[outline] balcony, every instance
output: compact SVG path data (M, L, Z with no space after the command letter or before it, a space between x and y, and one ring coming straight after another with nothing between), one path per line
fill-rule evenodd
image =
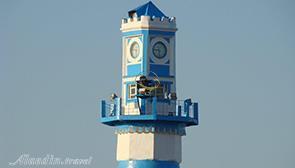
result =
M187 99L182 101L180 100L158 99L156 97L142 100L136 100L133 107L126 106L119 97L113 100L114 101L107 102L104 100L102 100L100 106L101 112L101 116L100 121L104 124L112 126L124 124L129 123L140 123L144 122L155 123L169 123L182 124L186 126L198 125L198 103L191 102L191 100Z

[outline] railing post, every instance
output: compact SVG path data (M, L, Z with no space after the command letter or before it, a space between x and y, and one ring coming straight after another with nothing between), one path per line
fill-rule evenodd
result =
M193 105L194 113L194 119L198 120L198 103L194 103Z
M120 116L121 112L121 98L116 98L116 116Z
M182 117L182 116L181 109L182 111L181 105L178 105L178 116L181 117Z
M192 104L191 99L187 99L185 100L184 101L184 111L186 115L186 117L188 117L189 119L190 115L189 117L190 113L190 107Z
M152 113L155 117L157 114L157 97L155 97L157 96L153 97L152 104Z
M145 115L146 114L146 110L145 99L142 99L140 104L141 108L140 106L141 110L141 114L139 115Z
M107 101L103 100L101 102L101 116L103 119L106 115L106 102Z
M186 117L189 118L190 116L190 112L189 105L186 111Z

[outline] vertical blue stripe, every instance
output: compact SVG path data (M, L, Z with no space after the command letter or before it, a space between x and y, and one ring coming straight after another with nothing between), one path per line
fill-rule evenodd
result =
M148 58L148 54L149 38L149 32L147 31L143 31L143 58L142 67L143 73L146 77L148 74L147 70Z
M194 111L194 119L196 119L198 123L198 103L194 103L193 105Z
M157 114L157 97L155 97L157 96L153 97L152 102L152 113L155 117Z
M105 105L106 107L106 102L107 101L103 100L101 102L101 117L106 117L106 110Z

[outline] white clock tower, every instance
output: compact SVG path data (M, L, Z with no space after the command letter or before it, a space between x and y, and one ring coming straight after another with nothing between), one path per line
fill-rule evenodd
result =
M117 141L117 152L118 168L179 168L182 159L181 148L181 142L182 138L185 134L185 128L189 126L198 125L198 104L191 101L191 99L186 99L182 101L177 99L175 74L175 32L177 31L175 18L167 16L158 9L151 1L128 12L128 18L122 19L121 29L122 33L122 89L121 98L113 94L111 102L107 103L104 99L101 103L101 122L107 125L116 127Z
M146 4L128 12L129 18L122 20L121 29L123 37L122 38L123 48L122 71L122 94L124 107L129 109L135 107L137 103L135 90L136 86L136 78L143 75L149 78L153 78L156 76L159 78L164 94L176 94L175 71L175 33L177 29L176 26L175 18L166 16L151 2ZM136 110L130 113L139 113Z

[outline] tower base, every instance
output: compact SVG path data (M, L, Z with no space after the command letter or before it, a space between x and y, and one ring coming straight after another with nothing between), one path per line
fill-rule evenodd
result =
M172 161L167 161L149 160L128 160L126 161L119 161L118 164L118 168L179 168L179 163Z

